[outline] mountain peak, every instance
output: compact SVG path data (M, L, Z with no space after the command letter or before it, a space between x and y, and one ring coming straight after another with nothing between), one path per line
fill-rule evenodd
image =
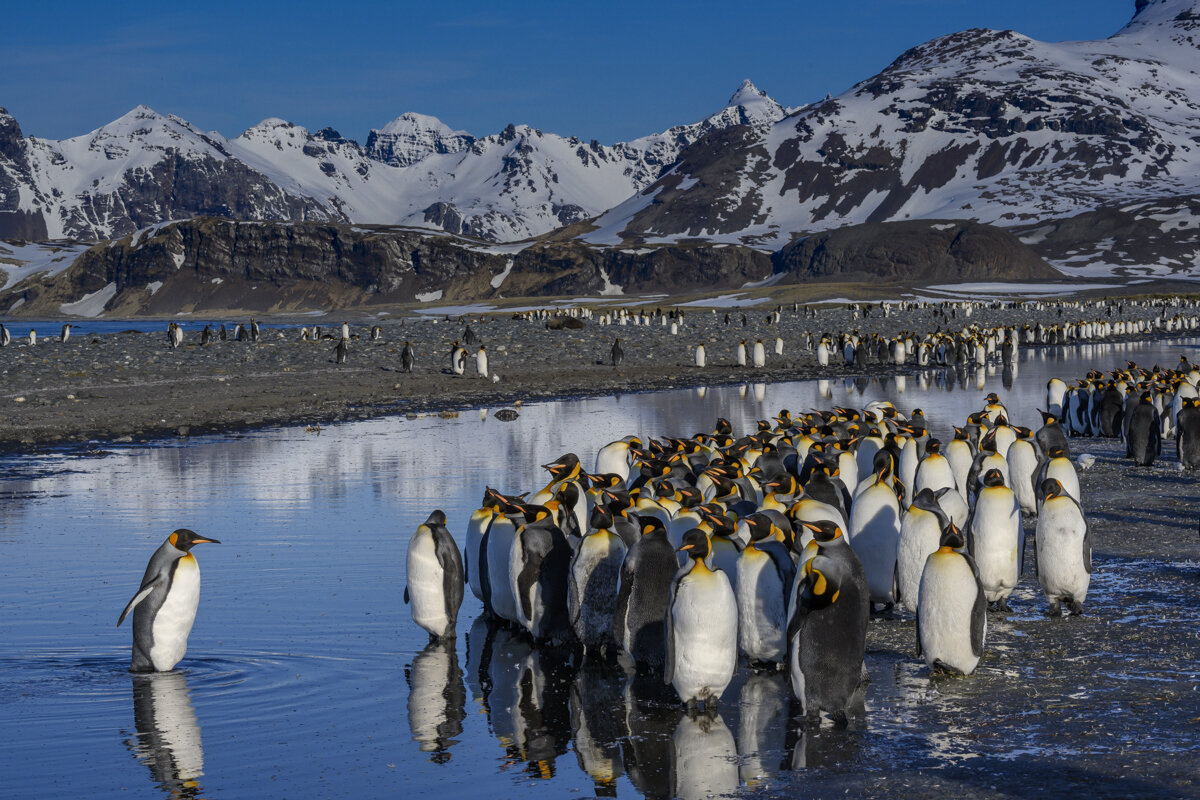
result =
M730 98L725 107L735 107L760 102L764 100L771 100L767 93L757 88L753 82L747 78L742 81L738 88Z

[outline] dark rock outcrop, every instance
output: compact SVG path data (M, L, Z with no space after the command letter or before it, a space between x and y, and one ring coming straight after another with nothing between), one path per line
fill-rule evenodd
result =
M970 280L1045 279L1060 278L1061 274L1008 231L970 221L915 221L861 224L805 237L788 245L773 256L775 272L787 272L793 280L828 279L845 281L878 279L893 280Z

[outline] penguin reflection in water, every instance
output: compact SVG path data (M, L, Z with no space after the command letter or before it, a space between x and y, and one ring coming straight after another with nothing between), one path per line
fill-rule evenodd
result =
M138 761L149 769L153 779L170 797L193 798L204 796L204 790L197 781L204 775L204 757L200 726L190 699L185 675L179 671L132 675L135 734L126 739L125 744Z
M203 537L188 529L180 529L173 532L154 554L148 564L140 587L121 614L117 623L118 628L130 611L134 612L131 672L161 672L173 669L186 653L187 639L194 622L199 600L200 580L198 563L190 551L198 543L219 543L218 540Z

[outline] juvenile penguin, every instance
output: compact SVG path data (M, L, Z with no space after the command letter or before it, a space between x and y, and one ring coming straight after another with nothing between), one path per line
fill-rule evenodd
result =
M753 346L752 357L753 361L752 362L754 367L761 368L765 366L765 348L761 339L758 339Z
M346 362L348 351L348 339L342 337L335 348L335 363L342 364Z
M917 619L918 655L923 655L929 667L970 675L977 666L982 654L986 635L986 599L975 565L970 556L960 552L965 543L961 533L952 523L942 533L939 549L928 558L921 578Z
M991 469L985 475L967 526L969 552L975 561L980 581L988 602L997 604L998 610L1009 611L1007 600L1017 583L1023 567L1024 535L1019 504L1015 492L1005 485L1003 477L999 470Z
M869 611L869 597L865 573L859 560L836 525L828 522L804 524L813 531L817 554L796 574L800 582L796 589L794 607L787 631L789 681L809 722L817 720L821 711L829 712L840 725L846 721L847 712L861 703L866 674L864 662Z
M401 356L401 371L405 373L412 373L415 358L413 349L408 341L405 341Z
M411 603L413 620L436 641L454 641L457 616L464 594L464 572L461 554L446 525L446 515L440 510L435 510L417 529L409 542L407 557L407 583L404 594L405 604Z
M723 571L709 569L705 562L709 547L709 536L701 529L692 529L685 534L680 548L690 559L690 564L681 568L672 583L666 622L666 657L664 679L675 688L681 700L691 707L709 705L714 706L732 679L737 665L738 645L738 609L730 582Z
M197 543L220 543L214 539L203 537L188 529L178 529L157 549L148 564L139 589L122 612L117 623L118 628L130 611L134 612L131 672L169 671L180 661L186 652L187 640L194 621L199 601L200 577L198 565L190 550Z
M665 665L665 619L669 606L672 581L678 567L675 551L668 540L665 525L656 517L640 516L641 536L628 550L622 566L614 615L614 637L618 644L638 667L660 669Z
M1092 571L1092 548L1090 532L1079 503L1066 492L1058 480L1049 477L1039 489L1044 498L1041 506L1036 531L1036 553L1039 582L1049 603L1047 614L1053 616L1061 615L1061 603L1065 600L1072 615L1082 614L1082 602L1086 599Z

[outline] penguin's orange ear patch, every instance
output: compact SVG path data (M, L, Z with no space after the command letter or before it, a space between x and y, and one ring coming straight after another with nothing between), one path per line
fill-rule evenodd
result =
M168 540L173 547L177 546L178 541L178 537L177 533L173 532L169 536Z

